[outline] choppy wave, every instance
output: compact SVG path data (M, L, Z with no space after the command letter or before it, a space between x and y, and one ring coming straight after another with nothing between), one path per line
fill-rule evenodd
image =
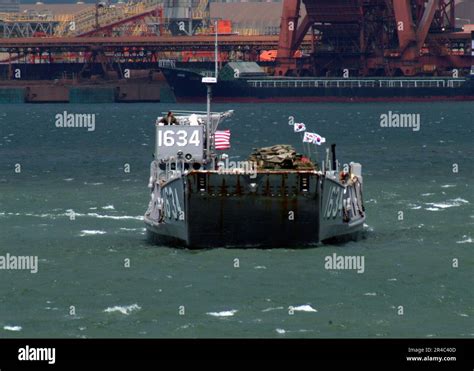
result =
M50 310L55 311L60 309L56 307L52 307L48 306L43 309L48 310Z
M467 236L468 235L464 235L462 240L455 242L458 244L473 243L473 239L472 238Z
M22 330L22 327L20 326L13 326L7 325L3 327L4 330L9 331L13 331L17 332Z
M281 306L279 307L270 307L262 310L262 312L267 312L275 310L281 310L285 308Z
M466 204L469 204L469 201L466 200L458 197L459 198L452 199L445 202L424 203L424 204L430 207L425 208L426 210L433 211L437 211L441 209L444 209L454 207L459 207Z
M126 219L137 220L143 220L143 216L119 216L109 215L105 215L94 213L89 213L85 214L76 214L76 216L86 216L93 217L101 219L105 219L122 220Z
M81 230L80 236L82 237L84 236L97 235L101 235L106 234L106 232L101 230Z
M289 308L292 309L294 310L292 311L312 312L317 312L317 310L309 305L302 305L298 306L294 306Z
M102 209L107 210L115 210L115 207L112 205L108 205L103 207L102 208Z
M15 212L17 213L9 212L1 212L0 216L23 216L43 218L55 219L59 217L66 217L70 218L73 212L74 217L89 217L101 219L124 220L143 220L143 216L116 215L101 214L95 213L77 213L72 210L67 210L66 213L60 213L56 214L50 213L45 213L39 214L27 212L28 213L23 213Z
M462 198L459 197L452 200L454 202L458 202L466 204L470 204L468 203L470 202Z
M363 224L363 228L370 232L373 232L374 230L374 228L369 225L365 223Z
M237 310L227 310L229 311L213 312L209 312L205 314L216 317L226 317L235 316L233 315L239 311Z
M125 315L128 315L133 312L140 310L142 308L137 304L131 304L133 305L125 306L117 306L109 307L104 310L104 312L109 313L118 312Z
M17 213L9 212L2 212L1 214L0 212L0 216L27 216L32 217L47 218L56 219L54 218L58 215L54 214L45 213L41 214L27 213L23 213L15 212Z

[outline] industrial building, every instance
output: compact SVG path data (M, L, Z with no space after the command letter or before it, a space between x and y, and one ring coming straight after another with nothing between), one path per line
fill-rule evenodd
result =
M24 84L28 81L45 80L64 81L75 84L124 82L124 69L134 71L132 75L150 81L157 81L160 67L166 62L194 65L201 67L214 61L214 34L219 34L219 48L218 59L221 64L234 61L255 61L265 66L266 71L277 76L297 76L340 77L344 73L352 77L384 76L388 77L449 76L454 70L461 76L468 76L473 63L472 56L471 33L474 16L474 3L470 1L440 0L299 0L232 2L205 0L155 0L60 4L39 3L19 5L17 1L0 0L0 5L17 5L18 11L0 11L0 79L11 84ZM14 70L21 70L21 79L15 78Z
M3 12L11 13L20 11L19 0L0 0L0 13Z

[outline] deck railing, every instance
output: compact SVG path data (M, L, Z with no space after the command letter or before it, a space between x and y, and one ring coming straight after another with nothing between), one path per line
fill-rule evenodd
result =
M312 79L261 79L257 80L246 80L251 87L258 88L445 88L459 88L465 83L464 79L388 79Z

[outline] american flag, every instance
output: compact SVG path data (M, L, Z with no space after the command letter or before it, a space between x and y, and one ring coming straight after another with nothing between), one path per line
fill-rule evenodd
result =
M214 138L215 140L215 149L218 150L222 150L229 149L230 147L230 137L231 135L230 130L225 130L221 131L217 130L216 129Z

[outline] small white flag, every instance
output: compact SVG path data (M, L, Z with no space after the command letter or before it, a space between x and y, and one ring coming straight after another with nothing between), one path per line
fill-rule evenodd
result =
M313 143L316 138L314 133L308 132L306 132L304 133L303 142L309 143Z
M316 137L313 142L314 144L321 145L326 142L326 139L317 134L316 135L315 133Z
M316 144L319 145L320 145L326 142L326 139L315 133L307 132L306 131L303 138L303 142Z
M306 130L305 124L303 123L295 123L294 126L294 132L302 132Z

